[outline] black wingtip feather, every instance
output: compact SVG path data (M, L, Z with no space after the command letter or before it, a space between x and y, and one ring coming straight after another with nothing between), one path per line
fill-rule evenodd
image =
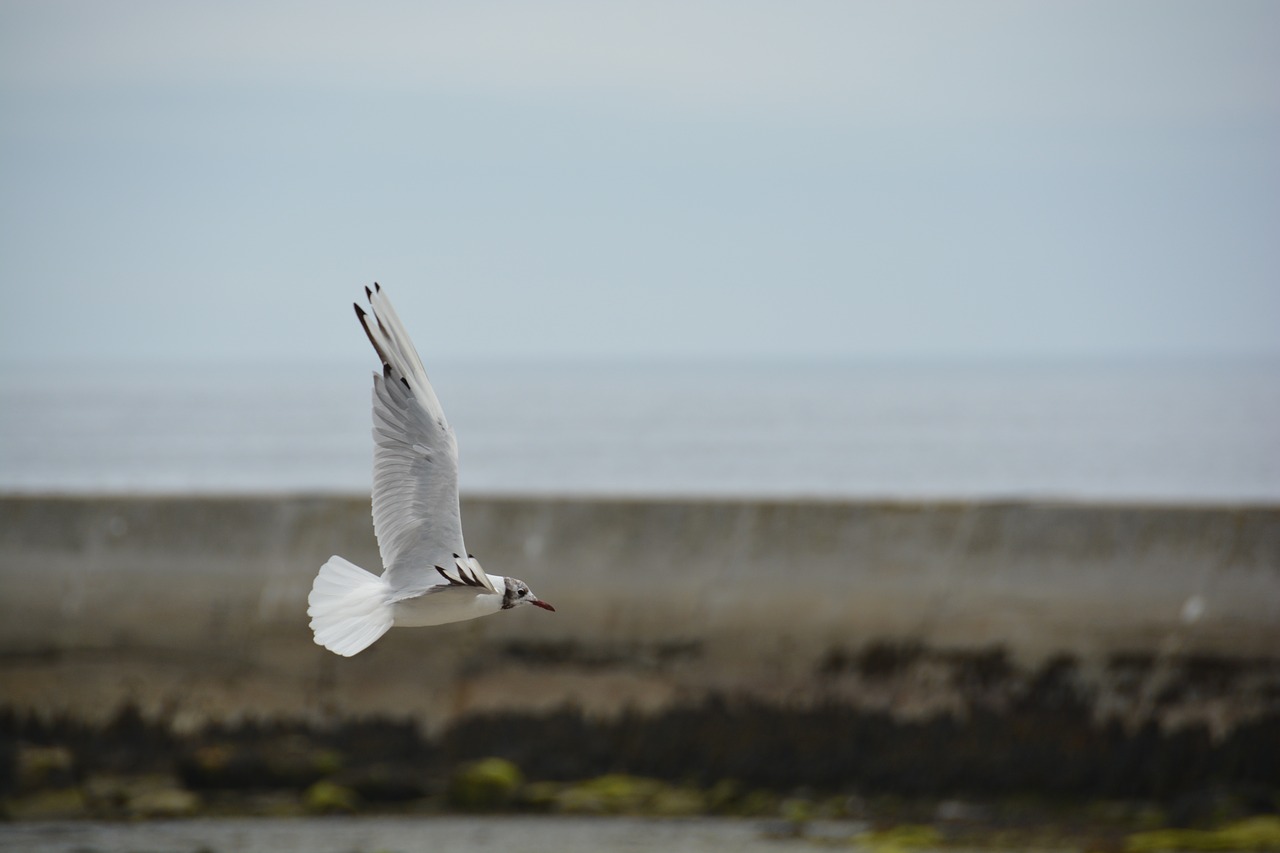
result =
M366 296L371 299L372 295L372 292L368 286L365 287Z
M389 364L389 359L387 355L379 346L369 326L367 313L357 304L353 303L355 308L356 314L363 330L364 330L368 339L384 365Z
M481 587L485 585L473 574L469 574L459 569L457 578L451 575L442 567L436 565L434 567L441 577L445 579L449 586L462 586Z
M381 292L381 288L379 283L375 281L374 286L375 290L380 293Z

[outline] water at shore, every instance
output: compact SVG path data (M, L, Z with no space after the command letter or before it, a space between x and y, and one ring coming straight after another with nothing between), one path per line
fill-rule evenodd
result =
M131 823L61 822L20 824L0 827L0 850L40 853L141 853L150 851L228 853L232 851L272 851L276 853L351 853L355 851L458 853L488 849L512 853L610 853L614 851L687 851L691 853L731 850L741 853L789 853L816 849L811 842L765 838L759 822L727 819L555 818L528 817L346 818L333 817L320 819L271 819L249 818ZM850 836L859 828L850 824Z

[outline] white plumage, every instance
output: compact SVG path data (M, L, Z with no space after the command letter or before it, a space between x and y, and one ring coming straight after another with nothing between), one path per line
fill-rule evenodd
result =
M393 626L420 627L470 619L529 603L553 611L517 579L487 574L466 550L462 532L457 488L458 460L456 440L412 342L382 289L377 285L366 290L372 314L355 305L357 315L383 365L383 373L374 375L373 406L374 470L372 504L374 527L385 571L377 576L335 555L321 567L307 600L315 642L340 655L351 656L365 649Z
M393 608L388 606L391 589L384 579L361 568L338 556L333 556L320 568L308 599L308 609L315 642L343 656L351 656L366 648L394 625Z

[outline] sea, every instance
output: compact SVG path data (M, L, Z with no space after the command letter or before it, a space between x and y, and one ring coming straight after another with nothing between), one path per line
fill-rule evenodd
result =
M1280 360L1133 360L801 363L707 362L443 362L429 366L434 384L459 441L463 494L516 495L943 500L1056 500L1175 503L1274 503L1280 500ZM361 364L151 364L7 365L0 368L0 492L12 494L160 494L363 493L371 483L370 374Z

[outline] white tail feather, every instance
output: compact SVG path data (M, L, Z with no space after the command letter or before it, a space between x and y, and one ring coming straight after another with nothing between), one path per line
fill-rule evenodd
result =
M308 614L316 643L340 655L349 657L365 649L392 627L393 621L390 587L384 579L365 570L338 556L333 556L319 569L308 598Z

